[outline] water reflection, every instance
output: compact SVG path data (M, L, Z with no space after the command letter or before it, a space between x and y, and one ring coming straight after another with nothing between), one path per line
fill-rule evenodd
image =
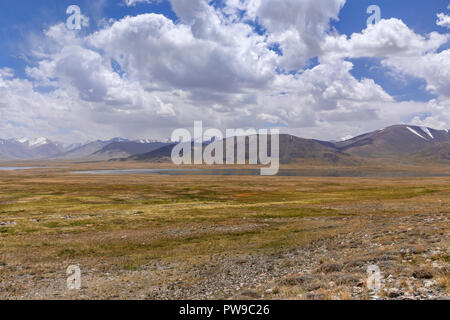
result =
M128 169L122 170L118 169L116 170L100 170L78 171L72 173L77 174L108 175L150 174L154 174L176 176L210 175L211 176L260 176L260 169ZM281 169L278 174L279 176L328 177L448 177L450 174L432 174L424 172L390 171L389 172L371 171L348 170L342 169Z

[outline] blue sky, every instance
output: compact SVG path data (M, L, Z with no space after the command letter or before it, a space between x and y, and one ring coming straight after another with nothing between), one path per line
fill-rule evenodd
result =
M408 26L418 33L423 34L435 31L444 31L442 27L436 25L436 12L446 12L446 9L449 4L449 0L441 0L425 1L415 0L411 1L397 0L360 0L356 1L348 1L340 13L340 21L332 24L340 33L350 36L355 32L359 32L366 27L366 22L368 15L362 15L370 5L378 5L381 9L381 16L383 19L394 18L398 18L405 22ZM388 75L380 69L380 66L376 59L362 59L350 60L356 65L352 73L358 78L367 77L373 79L384 88L387 92L396 97L398 101L412 100L419 101L427 101L436 96L424 91L425 83L422 79L409 78L401 82Z
M335 139L339 135L354 135L386 125L402 122L448 128L450 92L446 80L449 65L450 43L444 39L450 26L444 22L437 26L437 14L450 15L449 0L422 1L386 0L263 0L256 12L252 12L249 0L220 0L208 3L204 0L139 0L133 5L126 5L124 0L75 1L71 0L16 0L0 2L0 69L12 71L14 75L8 84L13 88L18 80L24 86L31 86L29 100L24 103L24 93L8 90L8 101L0 101L0 136L27 135L47 135L69 140L119 136L146 138L165 127L164 136L187 118L210 116L210 125L277 126L291 129L300 136ZM67 32L64 36L74 42L74 47L46 31L53 29L64 32L56 27L67 20L66 8L76 4L89 19L89 26L75 33ZM366 11L370 5L379 5L384 24L368 35L366 22L369 16ZM164 41L154 42L153 34L141 34L150 30L155 22L167 28L160 36ZM68 60L83 65L86 55L91 59L80 72L60 63ZM160 14L174 23L174 27L155 17L136 19L146 13ZM152 118L152 131L139 122L146 117ZM58 113L64 110L71 110L73 119L62 121L69 113ZM242 25L250 26L254 31L246 36ZM129 42L120 32L136 38L136 42ZM28 114L29 118L20 120L19 113ZM353 48L359 52L344 52L346 48ZM262 40L267 50L257 46ZM144 30L136 36L133 30ZM37 107L30 101L41 101ZM41 104L51 105L45 111ZM430 33L435 33L434 39L428 38ZM406 38L394 33L403 32ZM392 49L392 56L384 54ZM339 21L332 19L337 13ZM98 30L99 36L91 37Z
M160 13L176 22L177 18L168 1L148 3L144 2L131 6L125 6L123 0L78 1L70 0L17 0L0 2L0 67L9 67L15 70L17 76L26 77L25 67L33 63L26 56L31 36L40 34L50 26L67 20L66 9L69 5L76 4L82 9L82 13L90 18L90 26L86 32L94 31L103 18L112 18L118 20L128 15L132 16L145 13ZM353 33L362 31L366 26L367 15L366 10L369 6L374 4L380 6L382 18L400 18L411 28L418 33L422 34L434 31L446 31L435 24L437 12L446 12L449 0L436 0L430 1L414 0L406 2L402 0L349 0L339 14L339 21L334 21L331 25L341 33L349 36ZM372 78L399 101L412 100L425 101L436 96L424 90L424 81L420 79L410 78L400 82L385 74L376 59L349 59L355 66L351 74L360 79L365 77ZM220 6L222 1L215 1L216 5Z

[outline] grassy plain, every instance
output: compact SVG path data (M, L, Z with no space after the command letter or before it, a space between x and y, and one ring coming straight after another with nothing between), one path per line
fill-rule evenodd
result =
M19 171L0 171L0 299L177 299L224 299L245 298L292 299L368 299L371 295L366 286L366 267L372 263L381 267L385 281L381 296L385 298L433 299L449 296L449 264L450 177L357 178L307 177L215 176L123 175L73 175L72 170L153 167L149 164L118 163L50 164L54 168ZM82 290L70 292L66 286L66 268L74 264L80 266L82 273ZM449 167L410 167L401 169L407 172L449 173Z

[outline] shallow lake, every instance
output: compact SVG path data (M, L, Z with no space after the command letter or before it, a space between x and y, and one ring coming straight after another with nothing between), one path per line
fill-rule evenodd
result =
M260 176L260 169L130 169L122 170L118 169L116 170L100 170L76 171L71 173L78 174L107 175L120 175L143 174L155 174L177 176L207 175L218 176ZM278 176L293 176L316 177L449 177L450 174L432 174L428 173L399 171L393 172L367 171L367 172L355 170L311 169L281 169L278 174Z
M25 170L33 169L37 169L40 167L0 167L0 171L8 171Z

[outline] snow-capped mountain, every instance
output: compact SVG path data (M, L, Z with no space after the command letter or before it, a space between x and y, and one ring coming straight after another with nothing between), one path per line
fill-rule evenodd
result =
M167 144L171 143L170 139L161 140L147 139L143 139L139 140L135 140L135 142L142 143L142 144L157 143L167 143Z
M19 139L15 139L15 141L19 142L17 143L26 144L24 143L28 144L30 140L28 138L24 137L23 137Z
M40 137L35 139L31 139L24 137L17 139L0 139L0 160L25 160L46 159L62 152L65 149L61 143L54 142L44 137Z
M59 159L63 160L80 159L100 159L105 160L120 156L126 157L137 154L148 152L166 144L165 143L150 139L130 140L118 137L108 140L98 140L85 143L76 143L65 146L64 144L53 141L45 137L32 138L24 137L13 139L0 139L0 161L25 160Z
M297 159L311 159L315 162L343 163L347 164L354 163L359 163L365 158L386 158L411 159L412 161L429 159L433 161L450 161L450 134L448 130L436 130L431 128L403 125L396 125L341 141L323 141L308 139L303 139L288 135L280 135L280 161L285 164ZM134 156L129 160L146 161L153 161L158 160L169 161L175 143L150 152Z
M324 154L332 159L344 156L369 157L390 157L411 155L412 156L432 158L432 154L439 154L434 158L447 160L450 156L449 150L450 138L450 130L436 130L431 128L407 125L396 125L341 141L322 141L292 137L285 135L280 140L280 151L284 154L283 159L293 159L297 157L320 159L325 158ZM174 144L169 141L158 141L150 139L129 140L119 137L104 141L98 140L83 144L73 144L66 147L62 144L43 137L31 139L25 137L18 139L0 139L0 160L36 160L41 159L64 160L106 160L119 158L142 159L151 159L155 156L162 157L169 157Z
M450 141L450 134L448 130L436 130L431 128L406 125L396 125L350 139L335 143L335 146L342 151L353 155L366 156L405 155L415 153L430 147L445 143Z
M68 160L73 159L100 160L107 160L115 158L125 158L134 155L149 152L158 148L166 145L166 143L150 139L130 140L118 137L106 141L100 140L93 141L76 147L56 156L55 158Z
M22 144L27 146L31 148L35 148L46 145L47 144L51 144L52 142L48 139L44 137L40 137L35 139L31 139L24 137L23 137L19 139L15 139L15 141Z
M169 144L167 143L161 142L148 139L143 140L129 141L131 140L123 141L115 141L105 146L101 149L91 155L89 158L93 160L107 160L117 158L127 158L131 156L147 153L159 149Z
M99 140L93 141L83 144L73 145L73 147L68 147L66 151L54 157L57 159L65 160L78 159L85 159L112 143L124 143L130 141L122 138L114 138L109 140Z

